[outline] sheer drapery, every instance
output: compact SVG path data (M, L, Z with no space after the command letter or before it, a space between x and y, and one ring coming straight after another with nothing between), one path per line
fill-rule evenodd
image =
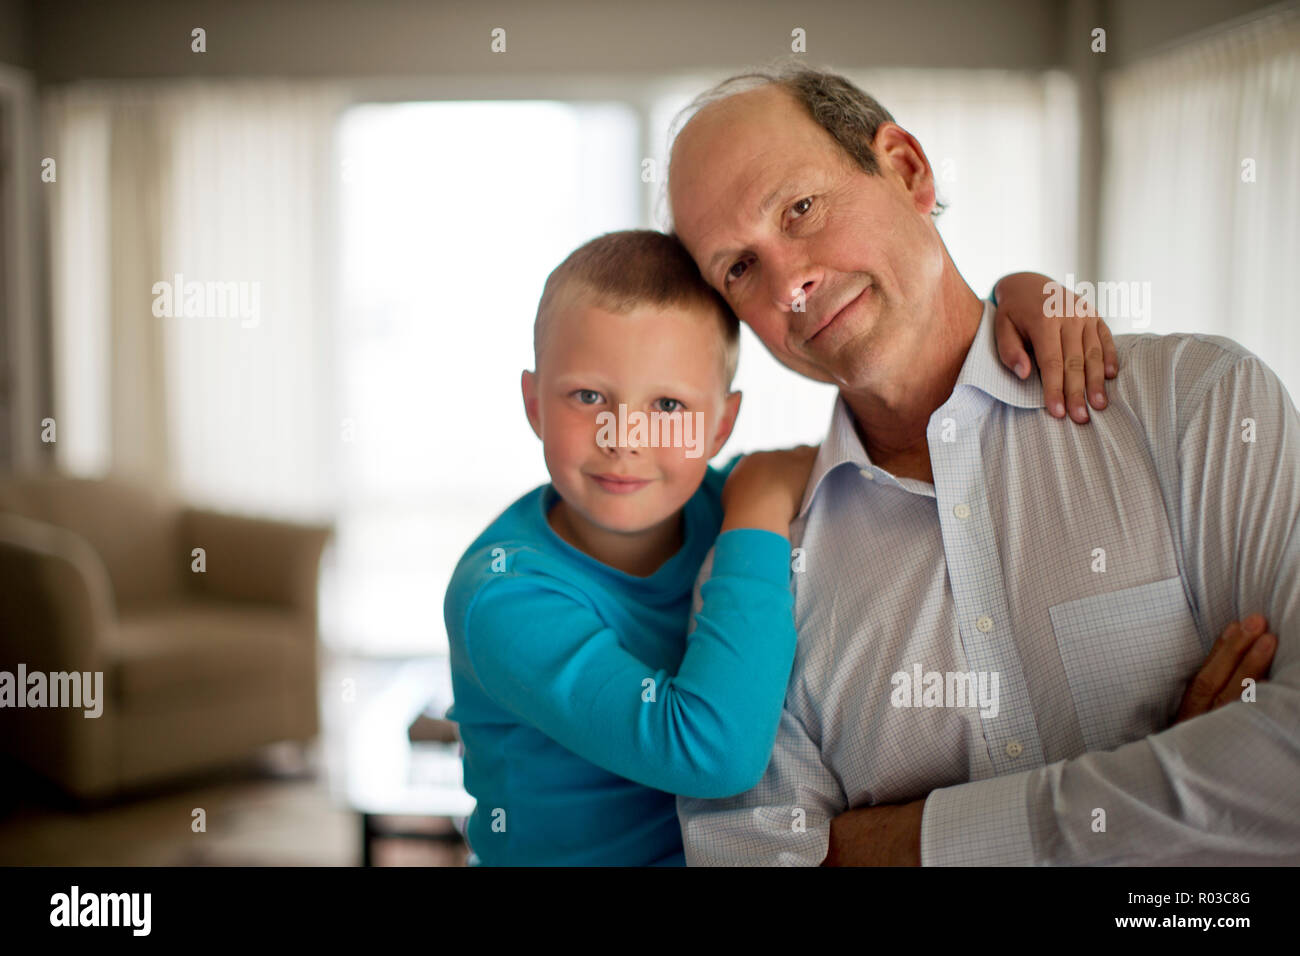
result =
M59 181L50 191L58 462L61 469L82 474L118 473L173 488L195 503L292 516L323 515L333 506L337 428L332 427L330 266L334 186L332 130L342 101L332 88L271 83L80 84L50 93L45 102L48 152L59 161Z
M1300 182L1296 166L1300 143L1300 16L1285 12L1170 51L1110 75L1104 89L1105 152L1099 262L1102 282L1150 283L1150 316L1110 321L1115 332L1200 332L1229 336L1261 356L1277 372L1294 398L1300 388L1300 331L1296 330L1288 295L1293 272L1300 259Z

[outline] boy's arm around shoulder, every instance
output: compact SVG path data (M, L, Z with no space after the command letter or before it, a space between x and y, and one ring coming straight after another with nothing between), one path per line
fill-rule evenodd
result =
M466 606L462 629L464 654L474 679L492 700L573 752L615 774L667 792L716 797L745 790L760 777L769 756L794 651L792 604L788 581L788 541L777 534L743 528L718 539L718 578L708 592L676 674L649 666L627 651L617 635L577 586L551 576L513 572L487 578Z

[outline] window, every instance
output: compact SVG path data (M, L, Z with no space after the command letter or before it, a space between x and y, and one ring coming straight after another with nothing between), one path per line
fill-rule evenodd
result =
M537 440L523 415L519 373L532 367L532 323L545 277L573 248L600 232L634 226L640 217L638 117L629 106L547 102L438 102L356 106L341 118L341 300L338 354L342 502L335 551L333 620L322 622L328 638L372 652L446 650L441 613L442 595L456 561L478 533L515 498L548 479Z

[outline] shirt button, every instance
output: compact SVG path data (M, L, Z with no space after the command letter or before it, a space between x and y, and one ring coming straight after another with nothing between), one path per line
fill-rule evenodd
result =
M970 509L965 503L960 503L955 506L953 510L955 515L958 519L965 520L969 518L970 514Z
M976 625L981 632L987 633L993 628L993 620L987 615L979 618Z
M867 468L861 468L860 471L863 477L869 480L874 480L875 475L871 469Z
M1009 757L1016 758L1021 754L1023 749L1021 743L1013 740L1006 745L1006 752Z

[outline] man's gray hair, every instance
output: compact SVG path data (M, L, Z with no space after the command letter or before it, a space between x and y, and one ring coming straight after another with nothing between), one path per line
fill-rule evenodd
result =
M841 75L788 60L729 77L696 97L676 115L669 128L669 151L684 126L703 108L737 94L770 85L777 85L792 95L804 108L812 119L828 133L855 164L869 175L879 175L879 166L871 145L878 129L884 122L896 122L890 112L875 99ZM667 201L666 177L660 199L663 220L671 231L671 209ZM942 211L944 205L936 202L935 215Z

